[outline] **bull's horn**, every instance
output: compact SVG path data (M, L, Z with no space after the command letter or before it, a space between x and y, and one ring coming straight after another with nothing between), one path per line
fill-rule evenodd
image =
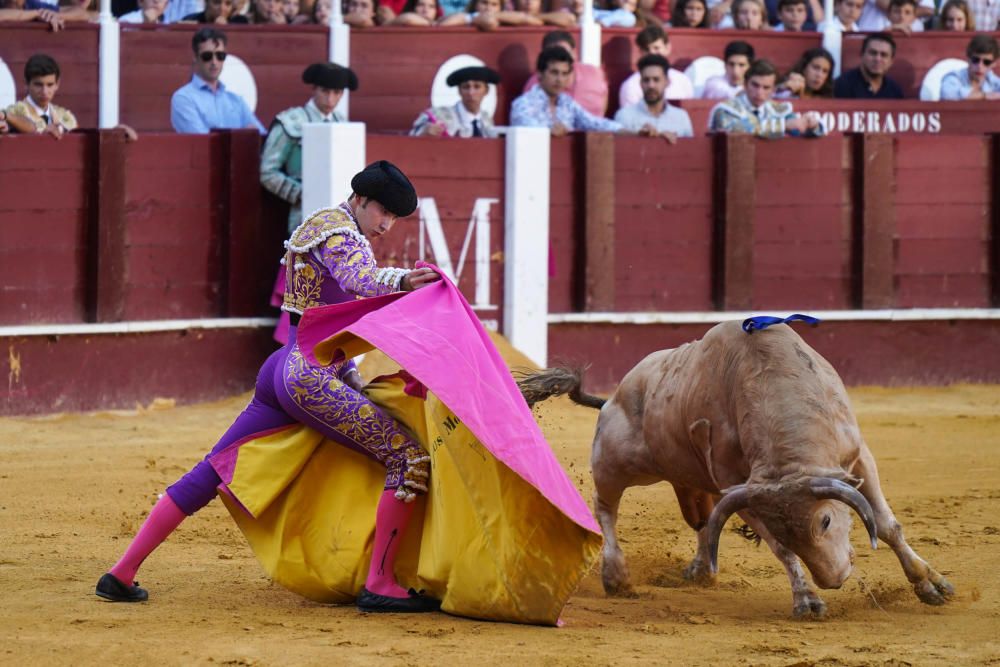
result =
M854 510L861 518L868 532L872 548L877 550L877 530L874 512L868 500L854 487L838 479L821 477L810 479L810 488L815 498L837 500L846 504Z
M749 494L745 483L731 488L715 506L706 525L711 572L715 575L718 571L717 563L720 538L722 530L730 516L734 513L747 507L749 499Z

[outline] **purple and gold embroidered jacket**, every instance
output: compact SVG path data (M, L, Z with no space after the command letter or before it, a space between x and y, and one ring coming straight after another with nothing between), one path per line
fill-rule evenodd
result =
M307 307L346 302L355 298L377 296L399 291L402 278L409 270L398 268L378 268L369 242L360 231L350 208L345 202L335 208L322 209L309 216L293 233L285 244L286 252L283 262L286 272L286 287L281 310L301 315Z

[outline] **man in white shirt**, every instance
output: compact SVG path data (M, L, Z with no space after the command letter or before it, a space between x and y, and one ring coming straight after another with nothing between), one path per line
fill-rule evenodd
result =
M1000 47L995 39L988 35L975 35L967 46L968 67L948 74L943 78L941 88L941 100L1000 100L1000 78L992 71L1000 53Z
M892 0L866 0L860 17L857 22L861 31L868 32L880 32L894 27L887 14ZM934 0L918 0L915 14L918 19L933 15L935 8ZM918 32L924 30L921 21L914 21L909 31Z
M857 32L860 30L858 22L865 4L864 0L835 0L834 7L834 16L832 20L835 27L842 32ZM827 23L826 19L818 25L817 30L822 33L825 30Z
M667 98L669 63L663 56L656 54L648 54L638 61L638 71L643 99L635 104L619 109L614 118L625 130L647 136L663 136L671 143L675 143L678 137L693 137L693 128L688 112L667 103Z
M669 38L661 27L656 25L650 25L639 32L636 37L636 44L642 55L657 54L666 59L670 57L671 49ZM689 78L681 71L674 69L670 69L667 76L666 99L689 99L694 97L694 87ZM624 108L640 102L643 98L643 92L640 83L640 74L638 70L623 82L619 90L619 108Z

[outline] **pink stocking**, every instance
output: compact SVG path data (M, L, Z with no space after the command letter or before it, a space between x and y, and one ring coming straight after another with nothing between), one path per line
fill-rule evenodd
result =
M184 513L167 494L163 494L154 507L122 557L109 572L123 584L131 585L139 568L148 555L160 545L177 527L187 517Z
M414 503L407 503L395 497L395 490L386 489L383 493L379 502L376 515L375 534L372 559L365 586L368 591L381 595L398 598L408 598L408 592L396 583L393 571L396 557L407 525L414 509Z

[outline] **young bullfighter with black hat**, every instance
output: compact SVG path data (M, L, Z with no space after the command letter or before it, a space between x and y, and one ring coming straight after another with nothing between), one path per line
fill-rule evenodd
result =
M491 115L482 109L482 102L489 91L489 84L500 84L500 77L497 72L487 67L473 67L460 68L451 73L446 81L447 85L459 87L460 101L449 107L432 107L421 113L414 123L410 132L412 136L480 137L496 137Z
M301 202L302 188L302 154L301 141L304 123L341 122L345 120L335 109L345 90L355 91L358 87L358 78L351 69L332 63L315 63L305 68L301 80L312 88L312 96L305 105L284 110L277 115L271 127L262 152L260 167L261 184L269 191L291 204L288 225L289 234L302 222Z
M269 357L259 372L254 397L206 458L165 491L121 559L97 584L96 594L108 600L130 602L145 601L149 595L133 579L141 563L185 520L213 499L222 478L208 458L268 432L297 423L308 425L328 438L386 465L386 482L376 512L373 556L366 581L357 599L358 608L368 611L422 612L439 608L439 602L398 586L392 568L418 494L426 493L430 470L427 453L395 422L359 391L363 386L353 362L314 367L305 359L296 342L298 319L306 308L421 288L441 278L428 266L411 270L377 267L369 242L388 232L398 217L408 216L416 209L417 199L413 185L399 169L387 161L377 161L352 178L353 195L335 208L323 209L310 215L291 235L283 262L287 273L283 309L293 317L288 343Z

